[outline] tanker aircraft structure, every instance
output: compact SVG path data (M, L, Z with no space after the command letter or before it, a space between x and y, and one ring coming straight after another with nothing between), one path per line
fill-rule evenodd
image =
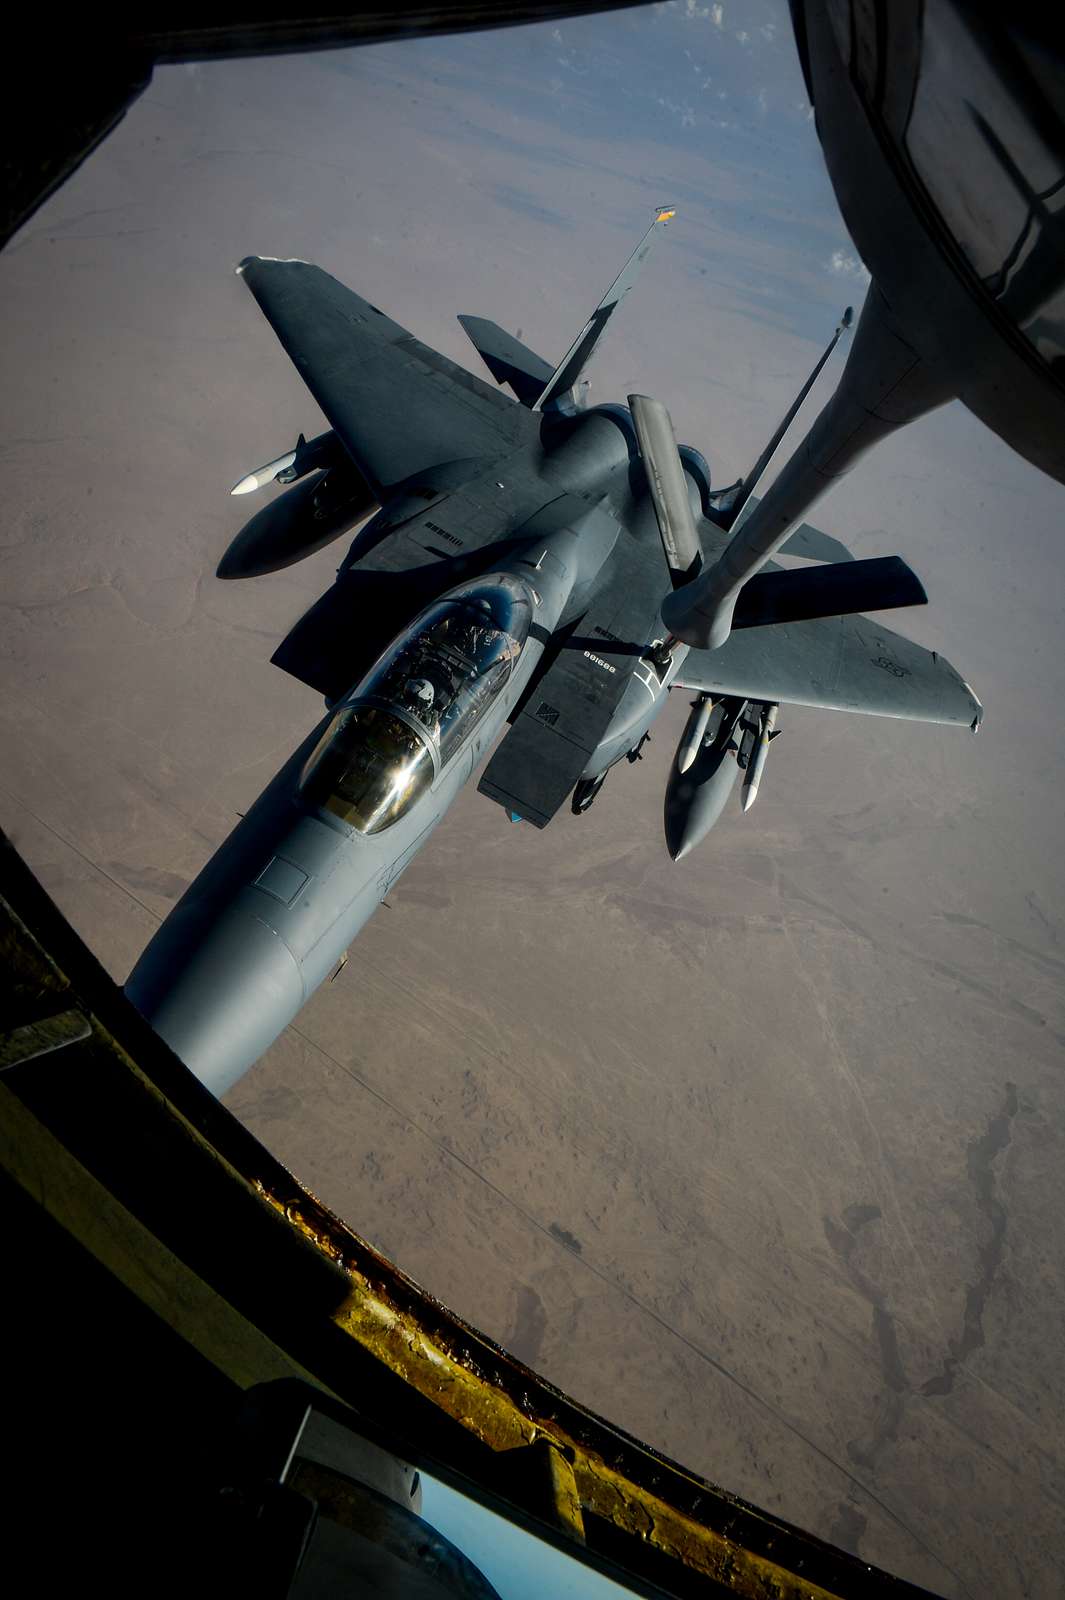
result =
M150 942L126 984L127 995L188 1066L219 1095L245 1073L343 960L349 945L491 749L477 788L511 817L543 829L566 803L585 812L613 766L636 757L673 689L695 696L664 793L666 847L679 861L716 822L741 775L744 812L756 796L785 703L976 727L983 712L970 688L944 658L855 613L926 602L921 584L899 557L855 561L840 543L799 519L864 447L946 396L907 393L910 365L873 286L840 384L811 431L760 501L752 492L846 325L850 311L750 474L717 491L700 450L677 445L666 408L647 396L587 407L581 374L672 209L664 208L556 368L489 320L459 318L502 392L430 348L319 268L302 261L249 257L238 269L332 428L239 481L235 495L275 481L294 485L254 516L233 541L217 569L221 578L255 577L291 564L361 524L333 584L277 647L273 663L323 694L327 711L201 872ZM784 570L769 559L780 549L807 562Z

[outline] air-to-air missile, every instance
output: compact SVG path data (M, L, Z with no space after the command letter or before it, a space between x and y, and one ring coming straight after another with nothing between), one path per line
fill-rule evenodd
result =
M287 480L285 475L293 470L297 455L297 447L241 478L230 491L232 497L242 496L264 487L272 481L283 482Z
M294 448L241 478L230 491L231 496L242 496L265 487L272 482L291 484L316 469L334 466L347 462L349 458L335 432L330 430L308 441L301 432Z
M701 748L711 713L714 708L714 702L711 696L704 695L692 703L692 714L689 718L678 749L676 761L678 772L682 774L689 770Z
M775 703L765 708L760 729L756 737L753 756L748 765L742 796L742 811L747 812L756 800L771 741L777 736L776 722L779 708Z
M242 478L230 491L233 496L245 496L273 482L294 486L260 510L235 536L218 565L217 576L226 580L266 575L294 564L342 536L378 507L377 500L333 431L329 431L308 442L301 435L296 447Z

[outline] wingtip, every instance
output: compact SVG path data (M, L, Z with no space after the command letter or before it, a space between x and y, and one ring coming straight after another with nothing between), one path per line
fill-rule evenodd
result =
M256 264L268 263L275 264L290 264L311 265L302 258L281 258L258 255L249 255L242 259L235 269L236 275L243 276L248 268Z
M963 684L975 708L975 713L970 724L971 731L975 733L979 731L984 718L984 707L967 681L963 679Z

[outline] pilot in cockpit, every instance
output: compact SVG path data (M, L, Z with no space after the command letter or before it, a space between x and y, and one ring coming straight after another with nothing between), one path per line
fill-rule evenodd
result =
M495 626L490 612L482 619L467 612L456 620L456 626L452 641L455 647L469 660L481 667L493 654L492 648L501 638L500 630Z
M453 723L462 706L470 709L483 700L490 683L484 676L495 661L507 636L497 626L488 602L450 607L397 658L385 681L396 705L418 721L431 737L439 740L446 726Z
M486 648L498 635L499 630L495 627L490 609L486 604L484 620L471 614L468 608L456 610L440 619L432 629L429 638L434 645L446 647L473 663L479 663Z
M433 685L426 677L411 677L406 682L402 696L402 704L426 727L432 728L437 720L435 707L436 693Z

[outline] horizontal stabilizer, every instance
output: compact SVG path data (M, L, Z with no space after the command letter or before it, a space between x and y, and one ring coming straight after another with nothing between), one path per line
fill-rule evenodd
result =
M473 316L460 315L458 319L494 378L501 384L508 384L523 405L532 408L552 376L553 370L549 364L493 321Z
M786 703L977 728L984 712L975 694L945 657L897 634L865 616L834 616L773 628L734 630L725 644L716 649L690 649L678 671L673 686L715 696L735 696L765 703Z
M900 557L886 557L804 568L760 573L746 582L737 599L732 627L746 628L926 604L928 599L920 580Z
M807 523L800 523L782 547L780 553L787 556L801 557L808 560L831 563L853 562L855 558L842 542Z

